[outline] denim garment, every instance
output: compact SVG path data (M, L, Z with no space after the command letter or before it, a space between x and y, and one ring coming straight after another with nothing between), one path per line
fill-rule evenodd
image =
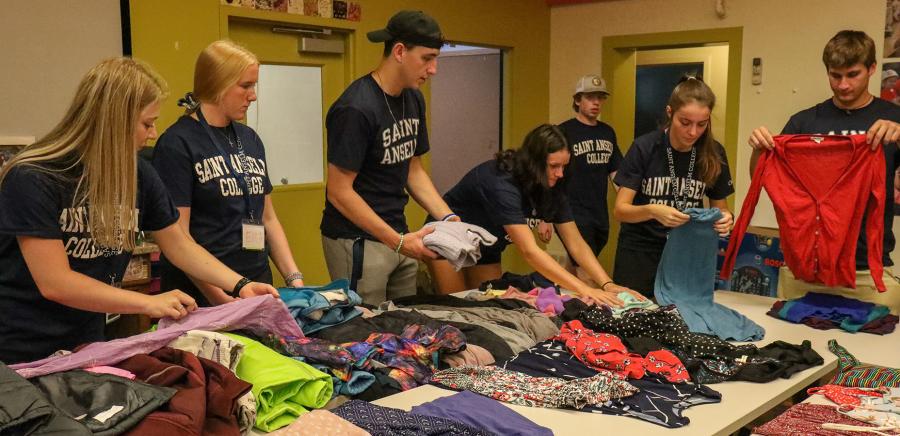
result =
M309 286L298 288L279 288L279 293L281 298L301 327L305 335L348 321L362 314L355 306L362 303L361 297L354 291L349 289L349 281L345 279L338 279L324 286L318 287ZM332 302L324 295L344 295L342 301L338 300Z
M670 231L657 272L654 290L659 305L676 305L681 315L691 332L715 335L724 340L747 341L762 340L766 331L760 326L734 310L713 302L715 280L718 237L712 225L723 216L720 210L716 208L705 209L689 208L683 212L691 217L689 222Z

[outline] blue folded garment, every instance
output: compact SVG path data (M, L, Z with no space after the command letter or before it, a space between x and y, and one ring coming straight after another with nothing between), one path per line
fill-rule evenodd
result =
M805 318L812 317L827 319L836 323L845 330L852 332L859 331L866 323L887 315L891 310L884 306L836 295L810 292L798 299L791 300L792 304L788 305L788 310L783 311L783 319L796 323L801 323Z
M375 383L376 379L372 373L361 370L355 370L351 371L349 380L345 381L340 378L326 365L316 364L312 364L312 366L327 374L331 375L334 389L332 398L339 395L354 396L359 395Z
M658 267L654 289L654 293L660 305L675 304L691 332L715 335L724 340L749 341L762 340L766 331L756 323L737 312L713 301L718 236L713 227L714 223L722 218L721 210L714 208L706 209L690 208L682 211L691 217L690 221L671 230Z
M362 314L355 306L362 303L361 297L355 292L349 289L349 281L345 279L338 279L324 286L306 286L298 288L279 288L280 297L300 326L304 334L309 334L347 321ZM330 301L325 295L333 295L343 296L343 299Z

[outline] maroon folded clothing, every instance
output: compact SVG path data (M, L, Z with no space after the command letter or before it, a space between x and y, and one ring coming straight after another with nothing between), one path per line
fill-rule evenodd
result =
M823 429L820 424L827 423L845 424L863 427L874 427L874 425L855 420L836 411L835 406L801 403L793 406L774 419L761 426L754 429L753 433L766 436L798 435L815 436L856 436L862 433Z
M129 431L128 435L162 435L187 434L196 435L207 434L240 436L236 413L236 400L250 390L252 385L239 379L227 368L217 363L180 350L166 347L149 354L137 354L114 366L134 373L140 381L154 385L172 387L179 390L169 403L150 414Z

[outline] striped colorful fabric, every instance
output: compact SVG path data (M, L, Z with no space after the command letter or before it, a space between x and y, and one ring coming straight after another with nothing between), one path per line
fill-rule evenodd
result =
M839 359L837 372L830 383L845 386L870 388L885 387L900 387L900 369L869 365L863 365L843 347L838 344L836 340L832 339L828 343L830 351L834 353Z

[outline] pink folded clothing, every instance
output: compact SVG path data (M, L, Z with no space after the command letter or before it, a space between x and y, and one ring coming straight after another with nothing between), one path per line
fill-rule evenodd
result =
M465 349L456 353L446 354L442 355L442 361L451 367L455 367L467 365L474 366L485 366L494 364L495 360L489 351L479 346L469 343Z
M85 368L85 371L102 374L108 374L122 377L133 381L136 377L135 373L122 369L109 366L96 366L94 367Z
M498 298L507 299L514 299L524 301L529 304L533 307L537 308L536 301L538 296L534 295L531 295L528 293L523 292L512 286L510 286L505 293Z
M285 436L370 436L369 432L336 415L331 412L324 410L318 409L302 415L287 427L277 430L268 435Z

